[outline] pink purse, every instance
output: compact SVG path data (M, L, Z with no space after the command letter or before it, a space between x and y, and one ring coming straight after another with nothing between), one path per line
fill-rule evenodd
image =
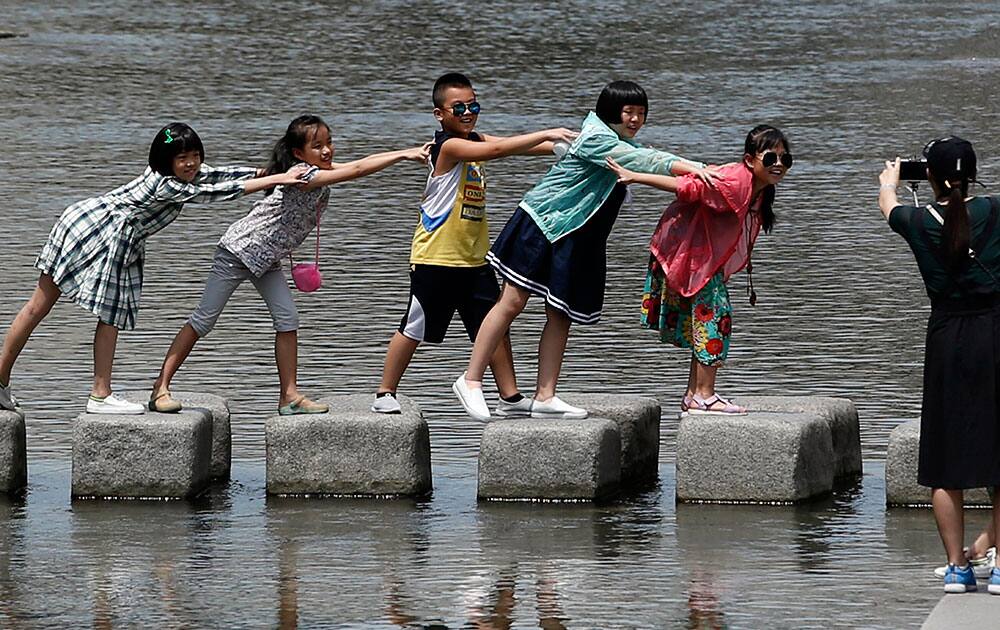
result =
M315 259L315 263L294 263L291 252L289 253L289 257L291 265L291 274L295 285L300 291L307 292L312 292L318 290L322 284L322 277L319 268L320 221L320 216L319 205L317 205Z

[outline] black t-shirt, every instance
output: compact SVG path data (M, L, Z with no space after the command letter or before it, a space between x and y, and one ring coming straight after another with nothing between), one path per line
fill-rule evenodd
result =
M983 267L970 259L969 264L957 272L949 272L945 265L941 245L942 226L927 208L901 205L892 209L888 220L890 227L907 241L914 255L928 294L932 299L947 298L959 298L973 294L987 294L1000 292L1000 288L990 274L1000 278L1000 215L993 214L989 197L977 197L966 202L970 220L971 245ZM948 206L934 202L934 207L943 219L947 216Z

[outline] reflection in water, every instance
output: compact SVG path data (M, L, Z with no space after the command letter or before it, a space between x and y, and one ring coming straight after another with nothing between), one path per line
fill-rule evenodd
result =
M710 572L698 572L690 581L688 589L688 623L687 627L691 630L721 630L727 627L724 615L720 605L719 598L715 591L714 578Z

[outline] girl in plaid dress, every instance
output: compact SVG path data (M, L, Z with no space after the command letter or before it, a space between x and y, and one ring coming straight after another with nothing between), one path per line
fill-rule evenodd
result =
M243 167L214 168L204 164L204 148L198 135L185 123L171 123L157 133L150 148L148 169L136 179L104 195L75 203L66 209L55 224L34 265L41 271L38 285L7 331L0 355L0 408L13 409L18 403L11 393L10 382L12 367L34 329L44 318L62 294L99 317L94 340L94 380L87 406L88 413L142 414L143 406L127 402L111 393L111 373L119 329L133 330L141 295L145 240L171 223L180 214L184 204L229 200L276 185L296 183L301 169L260 178L256 169Z
M293 120L275 146L266 173L278 173L302 164L301 186L278 186L256 202L248 215L231 225L219 242L209 276L199 305L172 342L152 391L149 409L161 412L177 412L183 407L169 392L170 382L198 341L211 331L237 286L250 280L267 305L275 328L275 352L280 388L278 408L280 415L326 413L329 406L307 399L297 389L297 344L298 314L282 268L282 261L315 230L329 199L329 185L348 181L374 173L402 160L427 161L430 145L376 154L344 164L333 163L334 149L328 125L319 116L303 115Z

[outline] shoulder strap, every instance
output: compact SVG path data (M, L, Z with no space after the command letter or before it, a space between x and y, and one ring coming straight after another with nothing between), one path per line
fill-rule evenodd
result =
M996 276L978 257L976 250L982 248L993 231L997 222L998 204L994 197L988 197L991 209L985 228L975 242L976 247L969 247L969 257L974 262L991 278L995 289L1000 290L1000 281ZM955 276L941 258L939 250L932 244L926 231L921 224L919 229L928 249L947 272L952 283L965 293L969 293L963 282ZM944 221L939 212L931 204L927 204L926 208L939 224L943 226Z

